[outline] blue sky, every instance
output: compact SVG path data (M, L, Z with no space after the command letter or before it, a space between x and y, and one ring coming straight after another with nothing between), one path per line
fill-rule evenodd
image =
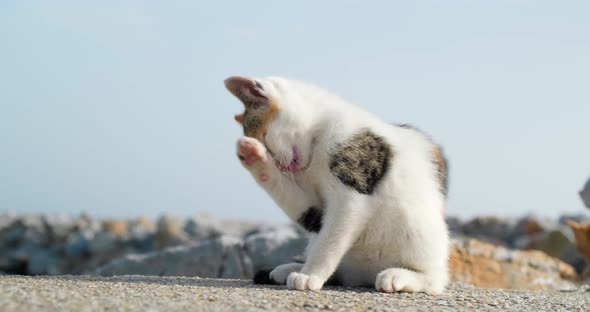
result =
M590 173L590 1L514 1L299 1L157 1L3 1L0 5L0 211L88 213L104 217L169 214L192 215L206 210L220 217L279 221L287 219L241 167L235 157L235 142L242 132L232 118L242 107L223 87L222 79L234 74L261 76L280 75L312 81L391 121L412 123L432 134L444 146L451 163L450 213L465 217L481 214L516 215L532 212L553 217L561 212L584 212L578 193Z

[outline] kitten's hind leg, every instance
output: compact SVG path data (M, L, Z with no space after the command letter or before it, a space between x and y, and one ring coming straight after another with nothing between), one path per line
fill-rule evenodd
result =
M389 293L400 292L423 292L431 294L439 294L443 292L446 281L443 274L439 279L435 275L418 272L402 268L390 268L379 273L376 278L375 286L378 291Z

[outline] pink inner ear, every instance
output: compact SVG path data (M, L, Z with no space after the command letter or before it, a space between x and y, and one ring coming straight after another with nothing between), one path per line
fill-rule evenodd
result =
M245 104L255 103L258 104L264 104L267 100L266 96L262 93L265 92L257 86L254 80L247 78L239 76L232 76L224 81L226 88L233 94L237 97Z

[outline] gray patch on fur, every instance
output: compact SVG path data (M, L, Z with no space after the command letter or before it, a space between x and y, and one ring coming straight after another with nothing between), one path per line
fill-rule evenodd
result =
M373 193L375 189L386 173L389 168L392 155L391 148L382 137L376 135L368 129L363 129L346 141L342 143L337 144L330 158L329 168L333 175L339 179L344 184L353 188L360 193L369 195Z

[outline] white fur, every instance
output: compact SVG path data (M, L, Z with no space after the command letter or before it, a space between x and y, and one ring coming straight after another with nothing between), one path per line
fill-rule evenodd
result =
M263 144L254 139L242 137L237 144L255 144L261 157L261 162L247 167L258 182L293 221L311 206L325 208L322 230L316 235L312 235L306 254L306 263L301 267L291 264L283 265L274 270L270 277L292 289L307 290L319 290L333 273L346 286L374 285L379 290L386 292L402 291L413 292L442 293L448 281L448 259L449 241L447 227L442 213L446 203L445 197L440 191L433 156L435 145L424 135L414 130L394 126L363 110L349 104L335 95L306 83L273 77L264 79L256 79L263 87L265 96L277 98L282 108L276 119L270 124ZM372 195L364 195L341 183L329 170L329 151L334 145L347 139L361 128L367 128L387 141L393 150L390 168ZM293 174L282 174L272 162L270 150L278 161L289 163L293 156L293 145L302 150L304 171ZM268 180L264 182L259 178L267 174Z

